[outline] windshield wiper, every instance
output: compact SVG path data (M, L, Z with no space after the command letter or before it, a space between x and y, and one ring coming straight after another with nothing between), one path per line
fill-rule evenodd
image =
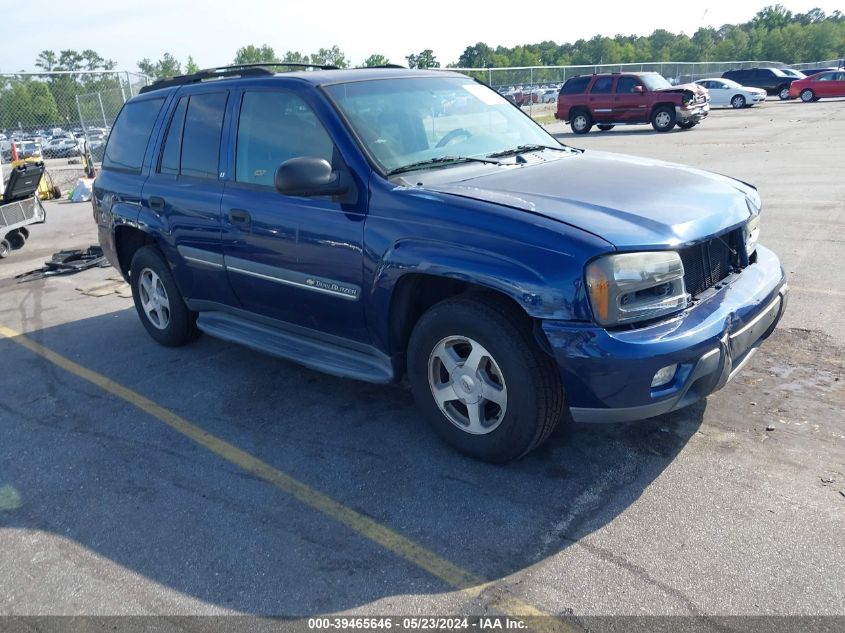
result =
M421 169L432 166L461 163L466 162L475 162L493 164L501 164L501 162L496 160L492 160L492 157L484 158L460 156L441 156L409 164L395 168L387 172L388 176L400 173Z
M521 145L514 148L489 154L488 157L493 158L511 156L533 151L546 150L544 149L564 151L569 151L569 148L562 146L549 146L537 144L524 144L526 145Z

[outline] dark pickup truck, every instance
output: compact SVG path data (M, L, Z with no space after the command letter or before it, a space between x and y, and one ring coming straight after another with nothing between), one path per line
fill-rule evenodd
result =
M676 125L682 129L691 129L709 114L709 96L705 89L695 84L673 86L663 77L657 73L609 73L573 77L564 84L558 96L556 118L570 123L571 130L577 134L586 134L595 125L602 131L611 130L615 125L644 124L651 123L657 132L667 132Z

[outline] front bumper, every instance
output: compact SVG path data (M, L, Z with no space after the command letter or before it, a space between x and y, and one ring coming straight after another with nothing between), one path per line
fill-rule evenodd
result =
M631 330L611 331L591 325L549 320L543 322L543 329L550 344L560 370L573 418L578 421L621 422L648 418L685 407L722 388L745 364L774 329L784 313L788 292L785 276L777 256L758 245L758 260L731 280L725 280L721 289L675 318L653 325ZM672 364L679 366L669 384L651 388L652 379L658 370Z
M676 116L676 120L681 121L690 121L699 122L709 115L710 108L709 101L708 103L700 104L691 108L686 108L679 106L675 106Z

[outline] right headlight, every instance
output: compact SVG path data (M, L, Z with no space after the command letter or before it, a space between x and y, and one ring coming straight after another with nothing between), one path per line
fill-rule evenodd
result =
M744 228L744 234L746 254L749 258L755 252L759 236L760 226L760 214L755 214L749 219Z
M679 311L687 307L689 299L685 289L683 264L678 253L674 251L624 253L605 256L592 261L586 268L586 282L594 316L601 325L609 326L652 319Z

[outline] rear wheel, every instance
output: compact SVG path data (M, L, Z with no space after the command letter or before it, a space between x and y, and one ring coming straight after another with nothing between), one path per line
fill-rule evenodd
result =
M8 233L5 238L9 244L12 250L17 250L23 247L26 241L26 237L18 230L15 230Z
M607 131L611 130L616 126L613 124L598 124L597 127L600 131Z
M816 101L817 99L812 89L803 89L800 94L800 98L804 103Z
M676 120L676 115L674 109L667 106L656 108L652 115L651 122L654 129L659 132L668 132L675 126Z
M683 130L688 130L696 126L698 122L694 121L686 120L688 121L677 121L676 125Z
M593 124L592 116L587 112L583 111L577 111L571 116L570 123L570 127L575 134L585 134L589 132Z
M485 461L501 463L520 458L547 439L564 413L563 390L558 370L552 358L540 349L533 336L530 321L519 309L493 297L467 295L438 303L425 313L414 328L408 347L408 374L415 399L440 437L459 451Z
M731 100L731 106L736 109L740 109L746 107L746 98L742 95L735 95Z
M789 99L789 85L783 85L778 88L778 93L779 99L784 101Z
M145 246L138 250L132 258L130 280L133 298L139 316L146 330L160 344L168 346L181 346L195 339L199 333L196 327L196 313L189 311L178 289L168 266L157 248L153 246Z

